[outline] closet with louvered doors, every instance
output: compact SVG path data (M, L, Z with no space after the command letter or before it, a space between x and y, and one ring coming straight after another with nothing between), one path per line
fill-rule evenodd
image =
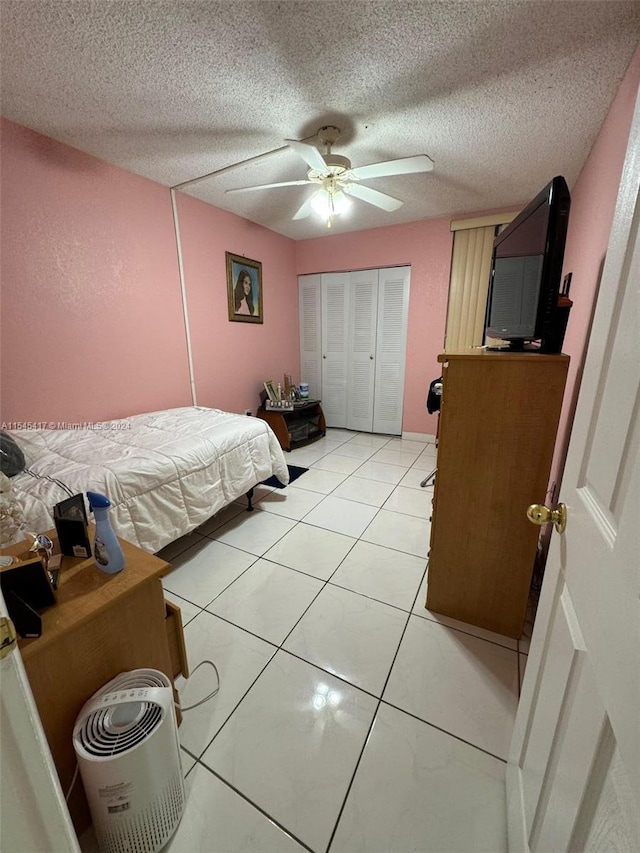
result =
M327 425L360 431L399 435L402 431L402 419L410 274L410 267L393 267L336 273L327 273L299 276L299 291L301 355L301 380L309 382L311 398L321 399Z

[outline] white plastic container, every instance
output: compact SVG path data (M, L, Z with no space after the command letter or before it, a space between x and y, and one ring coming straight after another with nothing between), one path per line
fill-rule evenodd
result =
M87 492L87 496L90 506L95 518L94 561L98 569L109 574L115 574L124 568L125 560L120 544L114 532L109 519L109 511L112 504L106 496L93 492Z

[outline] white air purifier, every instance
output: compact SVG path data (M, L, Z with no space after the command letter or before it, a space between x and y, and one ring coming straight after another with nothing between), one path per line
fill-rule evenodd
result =
M177 828L184 809L185 795L172 686L165 674L151 669L138 669L118 676L93 695L82 708L74 726L73 742L101 853L156 853L166 844Z

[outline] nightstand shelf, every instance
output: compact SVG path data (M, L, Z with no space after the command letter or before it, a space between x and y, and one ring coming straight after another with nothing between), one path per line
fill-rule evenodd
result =
M295 405L293 410L278 411L261 408L256 412L256 416L266 421L274 432L283 450L288 451L308 444L326 435L326 425L320 402L317 400Z

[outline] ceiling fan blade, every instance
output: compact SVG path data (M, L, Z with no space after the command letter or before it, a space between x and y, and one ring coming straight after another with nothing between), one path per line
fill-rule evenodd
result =
M351 169L350 176L360 180L381 177L430 171L433 170L434 164L433 160L425 154L377 163Z
M311 214L312 210L311 202L314 197L314 195L309 196L291 219L296 220L302 219L307 217Z
M403 204L403 202L391 196L373 189L369 187L357 184L344 185L344 192L361 200L390 212L399 209Z
M298 186L313 183L308 180L298 180L296 181L292 181L272 183L263 185L259 185L225 190L225 193L234 193L251 191L272 188L288 186Z
M308 143L296 140L286 139L284 141L304 160L311 169L322 172L326 172L327 168L326 164L318 148Z

